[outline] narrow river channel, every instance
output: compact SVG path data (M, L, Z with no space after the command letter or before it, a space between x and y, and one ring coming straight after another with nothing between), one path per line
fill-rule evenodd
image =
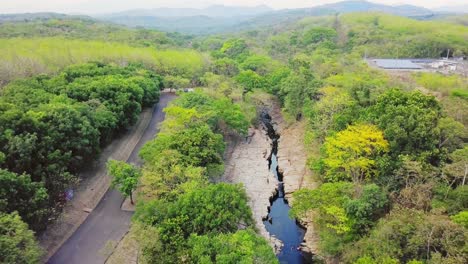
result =
M272 141L273 145L269 165L271 171L279 181L278 191L278 195L273 199L269 214L267 219L264 223L267 230L271 235L273 235L283 243L283 247L277 256L281 264L282 263L295 264L295 263L302 264L311 263L310 258L305 256L299 249L299 247L303 240L306 230L299 225L296 220L289 217L290 206L288 204L284 196L283 177L278 170L278 162L277 158L278 148L278 142L279 136L273 127L271 118L268 113L264 112L261 117L262 121L266 128L268 135Z

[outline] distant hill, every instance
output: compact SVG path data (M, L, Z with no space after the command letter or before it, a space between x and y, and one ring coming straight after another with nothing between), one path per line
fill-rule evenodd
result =
M138 17L142 16L147 17L151 16L154 17L196 17L205 16L214 18L223 17L252 16L253 16L273 11L270 7L264 5L252 7L232 6L215 5L205 8L201 9L189 8L166 8L144 9L137 9L120 12L111 14L101 15L98 17Z
M138 9L116 13L96 16L97 18L129 26L135 27L139 26L149 28L153 28L166 31L175 31L188 34L207 34L250 29L262 26L271 26L296 21L307 16L318 16L339 13L362 12L382 12L402 16L417 18L429 17L433 15L432 11L425 8L408 5L392 6L363 1L345 1L337 3L308 8L279 10L275 11L266 6L248 7L239 7L216 5L204 9L178 8Z
M49 12L51 13L33 13L11 14L0 14L0 23L9 22L21 22L39 20L61 19L73 17L85 17L83 16L71 16L63 14L55 13Z
M440 12L449 13L464 14L468 14L468 4L464 5L452 6L445 6L433 9L435 10L433 11Z
M401 5L393 6L375 3L370 2L366 1L345 1L336 3L323 5L315 8L329 9L339 13L362 12L370 12L368 11L377 12L382 12L390 14L409 17L427 16L433 14L433 11L425 8L411 5Z

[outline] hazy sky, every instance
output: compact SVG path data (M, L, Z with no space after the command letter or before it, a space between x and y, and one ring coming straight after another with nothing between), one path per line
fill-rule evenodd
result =
M268 1L262 0L193 0L189 1L177 0L0 0L0 13L44 12L49 11L67 13L107 13L129 9L144 8L169 7L192 7L199 8L214 4L235 5L251 6L264 4L276 9L288 8L309 7L332 2L340 2L336 0L272 0ZM374 0L372 2L388 4L402 4L400 3L412 4L430 8L442 6L459 5L466 4L466 0Z

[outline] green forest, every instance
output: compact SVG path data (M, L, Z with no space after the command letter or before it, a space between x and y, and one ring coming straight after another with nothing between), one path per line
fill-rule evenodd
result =
M130 231L138 243L138 263L279 263L271 244L257 230L244 185L223 182L225 154L233 137L246 139L250 127L258 127L263 98L272 97L280 103L282 115L288 124L303 123L305 128L300 137L305 147L310 180L316 183L317 189L302 188L292 194L290 217L311 225L319 237L313 263L464 264L468 258L468 101L468 79L466 75L429 72L394 74L370 67L363 57L396 58L418 58L463 57L468 55L468 28L458 18L424 21L380 13L350 13L305 18L281 26L207 36L188 36L145 29L133 29L83 18L62 18L0 23L0 263L40 263L45 253L36 240L60 215L67 202L66 191L80 185L80 170L97 159L105 147L136 124L143 109L154 107L164 88L179 88L178 96L164 110L165 118L156 137L145 144L138 155L144 163L141 167L121 161L109 160L107 166L113 187L137 204ZM183 92L187 88L194 88L194 92Z

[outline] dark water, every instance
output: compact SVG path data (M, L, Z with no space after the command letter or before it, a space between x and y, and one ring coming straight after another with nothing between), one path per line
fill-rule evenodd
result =
M271 206L267 221L264 221L267 231L272 235L281 240L284 245L277 257L281 263L297 263L302 264L311 263L311 256L303 255L305 254L297 249L303 240L306 230L297 224L296 220L289 217L290 207L284 197L283 177L278 171L278 164L277 160L278 144L279 135L275 131L271 123L271 118L268 114L264 113L262 117L263 122L266 126L269 137L273 140L273 148L270 160L270 169L278 180L279 182L278 195L274 199Z

